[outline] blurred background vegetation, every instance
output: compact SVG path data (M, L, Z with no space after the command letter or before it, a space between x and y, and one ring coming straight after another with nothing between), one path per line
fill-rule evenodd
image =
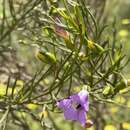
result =
M45 102L49 100L48 97L44 96L36 102L32 102L30 99L26 100L26 97L31 94L35 97L38 93L42 94L42 92L48 88L42 88L41 85L47 86L52 84L53 78L47 73L54 73L52 72L48 72L49 68L48 66L44 67L43 63L36 58L36 54L39 48L43 44L42 37L44 35L43 28L45 24L46 20L43 16L45 10L51 7L46 6L48 2L55 6L60 2L59 6L63 6L61 1L56 0L0 0L0 118L0 130L45 130L53 129L60 130L76 130L83 129L79 124L69 121L65 121L62 113L57 112L53 113L53 106L50 111L46 110ZM107 25L108 27L104 32L109 37L110 41L113 41L113 34L116 45L118 48L121 44L124 53L128 59L130 55L130 0L84 0L86 4L91 10L99 26ZM117 104L105 103L103 101L101 105L93 104L99 108L90 109L89 113L88 118L97 121L93 127L87 130L130 130L130 103L129 88L121 90L117 96L113 99ZM130 79L130 62L123 71L125 78ZM30 86L37 86L39 86L34 95L31 93L27 93L29 89L29 90L34 88ZM24 92L25 97L16 98L20 95L22 95ZM14 104L12 108L14 111L10 111L10 105ZM75 87L73 91L77 92L78 87ZM54 104L49 101L47 105ZM56 69L51 66L52 71ZM20 93L21 88L23 90L22 94ZM42 71L43 67L46 71ZM26 104L22 105L23 101ZM19 102L18 106L15 105Z

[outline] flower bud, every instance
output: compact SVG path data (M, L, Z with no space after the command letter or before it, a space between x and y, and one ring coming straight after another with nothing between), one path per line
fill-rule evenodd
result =
M104 50L99 44L95 43L95 48L96 46L97 51L101 52L105 51Z
M39 51L36 56L37 56L37 58L43 62L47 63L48 64L55 64L57 60L56 59L55 55L49 52L43 52Z
M58 36L62 37L65 41L66 47L71 50L75 49L74 48L74 45L71 41L69 32L65 30L61 27L57 26L55 26L55 32Z
M88 48L91 49L95 49L95 47L94 42L93 42L89 40L87 40L88 44Z
M113 87L109 85L110 86L105 86L104 90L103 91L103 95L106 96L114 94L114 88Z
M100 45L92 41L88 40L87 39L88 44L88 48L92 51L93 56L96 56L102 53L104 50Z
M27 103L27 108L31 110L34 110L38 109L38 105L37 104L29 103L28 105Z
M85 127L88 128L92 127L93 126L93 122L91 120L87 120Z
M65 30L61 27L56 25L55 28L55 33L59 36L65 39L65 40L69 40L70 35L69 35L68 31Z
M125 88L128 86L128 81L124 78L119 81L121 82L119 82L115 85L114 92L116 93Z
M127 85L130 86L130 79L127 80Z
M39 113L39 117L42 119L43 118L47 118L48 116L48 112L45 110L43 110L43 111Z

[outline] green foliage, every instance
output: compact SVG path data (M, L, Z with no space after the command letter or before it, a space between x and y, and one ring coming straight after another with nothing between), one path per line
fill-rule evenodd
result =
M106 122L111 120L107 111L109 107L109 103L122 107L127 107L114 100L119 95L121 90L129 89L127 79L124 78L123 71L129 60L125 57L122 46L116 38L122 36L126 38L127 33L123 31L117 34L116 21L109 22L109 18L105 12L105 0L94 1L94 4L88 1L82 0L78 0L74 1L70 0L31 0L27 1L23 0L2 0L0 7L0 43L1 65L3 69L2 73L7 79L0 84L0 107L1 113L0 128L3 130L23 128L27 130L36 129L81 129L78 125L73 122L66 122L62 118L59 111L56 106L56 102L61 99L65 98L85 87L90 94L90 107L89 118L93 119L95 123L94 127L91 129L115 129L111 122L105 128ZM123 22L123 24L129 24L129 20ZM130 126L126 124L122 127L124 128ZM120 113L118 118L121 118L122 113ZM37 125L33 124L34 120ZM31 127L32 123L34 128Z

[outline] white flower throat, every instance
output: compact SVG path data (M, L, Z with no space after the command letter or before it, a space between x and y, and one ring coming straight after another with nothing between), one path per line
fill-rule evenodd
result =
M73 102L72 104L72 108L76 110L80 108L81 108L81 104L77 103L78 102Z

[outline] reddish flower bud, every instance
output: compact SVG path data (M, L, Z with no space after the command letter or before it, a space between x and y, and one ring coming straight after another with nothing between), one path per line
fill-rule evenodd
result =
M61 27L59 26L55 26L55 33L66 40L69 40L69 33Z
M85 127L88 128L92 127L93 126L93 122L91 120L87 120Z

